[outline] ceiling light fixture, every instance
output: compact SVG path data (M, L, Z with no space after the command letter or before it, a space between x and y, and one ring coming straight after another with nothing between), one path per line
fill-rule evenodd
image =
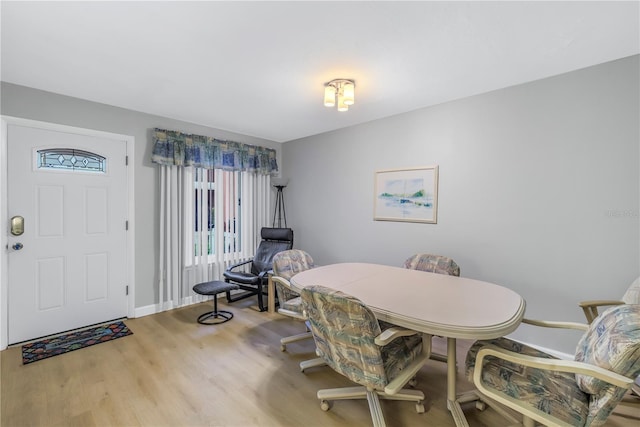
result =
M325 84L324 103L325 107L333 107L337 104L338 111L347 111L349 106L354 104L355 94L355 85L354 81L345 79L335 79Z

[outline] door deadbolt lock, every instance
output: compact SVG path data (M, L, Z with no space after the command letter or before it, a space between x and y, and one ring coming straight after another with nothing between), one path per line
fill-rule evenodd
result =
M16 250L17 251L22 249L23 248L23 244L18 242L19 243L16 243L12 245L12 249Z
M14 236L19 236L23 234L24 232L24 218L21 216L15 216L11 218L11 234Z

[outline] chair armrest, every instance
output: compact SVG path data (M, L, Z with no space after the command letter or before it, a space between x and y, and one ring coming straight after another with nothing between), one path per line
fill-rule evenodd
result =
M398 337L411 336L418 334L422 335L422 351L413 362L403 369L400 374L387 384L384 390L387 394L391 395L395 394L403 388L417 373L426 362L430 359L431 353L431 341L432 335L427 334L423 334L419 332L395 326L387 329L375 338L375 344L379 346L384 346L388 344Z
M590 300L577 303L582 309L588 322L588 323L592 323L595 318L599 315L598 308L601 307L620 305L624 304L624 301L614 300Z
M258 275L258 277L261 279L259 280L263 280L265 276L269 274L273 270L264 270L266 271L261 271Z
M286 279L280 276L275 276L275 275L271 277L271 279L274 283L276 282L289 289L292 290L290 282Z
M579 307L608 306L621 305L626 304L622 301L618 300L586 300L588 301L583 301L579 302Z
M586 324L574 322L550 321L538 320L532 319L528 319L524 318L521 323L529 324L534 326L554 328L568 329L572 329L584 331L587 331L589 326Z
M399 327L390 327L382 332L382 333L375 338L375 344L379 346L384 346L388 344L398 337L410 336L414 335L419 334L419 332Z
M384 389L386 394L393 395L400 391L411 379L415 377L424 364L430 359L431 353L431 335L423 334L423 351L391 381L387 385ZM408 336L406 335L396 335L399 336ZM378 344L377 339L376 337L376 344ZM394 327L389 329L395 329Z
M512 363L548 371L563 372L587 375L606 382L621 388L630 389L634 382L634 380L603 368L587 363L571 360L542 358L520 354L510 351L489 344L480 349L476 357L476 368L474 372L474 382L476 386L484 392L484 387L481 383L481 378L483 359L488 356L493 356Z
M229 271L241 266L251 263L254 260L252 259L232 265L228 267L227 267L225 271Z
M298 313L293 311L280 308L276 311L280 314L281 314L300 320L306 321L308 319L307 318L304 313Z

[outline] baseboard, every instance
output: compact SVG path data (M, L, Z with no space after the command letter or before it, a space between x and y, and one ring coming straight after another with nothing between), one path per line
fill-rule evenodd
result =
M154 304L140 307L136 307L134 311L134 318L142 317L178 308L200 303L211 299L211 297L204 298L196 296L190 296L185 299L183 305L171 304L166 304L163 308L163 304ZM232 295L243 292L240 290L231 291ZM220 298L224 298L224 293L219 293L221 294L217 294Z
M176 305L172 304L166 305L158 304L154 304L136 308L134 314L134 318L142 317L170 310L195 304L202 302L203 301L196 301L194 297L190 295L190 297L185 298L183 305Z
M155 314L161 312L159 304L152 304L154 305L150 305L141 307L136 307L134 311L134 318L143 317L149 315Z

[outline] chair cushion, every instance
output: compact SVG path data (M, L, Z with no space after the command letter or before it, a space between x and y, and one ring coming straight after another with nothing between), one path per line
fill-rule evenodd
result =
M636 378L640 373L640 305L625 304L609 308L596 318L578 344L576 352L575 360L595 365L630 378ZM592 418L603 422L624 395L626 390L589 376L575 374L576 382L582 390L593 395L590 410Z
M193 288L194 292L203 295L215 295L219 293L239 289L238 285L221 281L211 281L209 282L205 282L194 285Z
M303 312L302 305L302 301L300 296L299 296L292 298L280 303L280 308L296 312L302 314Z
M534 368L525 367L492 357L487 357L483 368L482 381L488 388L494 389L546 413L563 420L571 425L580 426L585 425L588 415L589 396L577 387L574 374L554 372L551 376L549 372ZM492 340L477 341L468 352L466 360L466 375L472 383L477 353L483 346L490 344L514 352L530 356L554 359L551 355L506 338L500 338Z
M595 365L634 379L639 374L640 364L640 305L627 305L614 306L608 309L595 319L588 331L579 341L576 352L575 360ZM595 394L600 392L609 384L589 376L576 374L576 379L580 387L587 393Z
M281 308L286 308L288 301L294 299L299 298L299 294L290 289L278 282L274 282L275 284L276 292L278 299L278 303ZM298 306L301 304L299 300L298 302L289 303ZM302 313L302 308L300 307L299 313Z

